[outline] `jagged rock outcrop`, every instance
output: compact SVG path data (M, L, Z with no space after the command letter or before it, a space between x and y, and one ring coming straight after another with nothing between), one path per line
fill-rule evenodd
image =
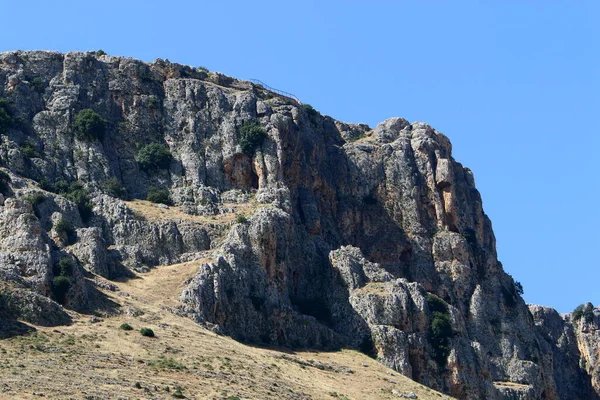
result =
M11 120L0 127L0 167L9 174L0 211L0 278L38 295L60 300L69 308L87 307L85 269L108 278L160 265L204 257L208 249L213 253L182 293L182 313L215 330L243 341L273 345L327 349L354 346L414 379L460 398L597 399L599 391L597 320L573 321L549 309L524 305L516 285L497 259L494 235L470 170L454 160L449 139L428 125L393 117L371 130L368 126L342 123L251 83L160 60L150 63L92 53L12 52L0 54L0 96L8 101L2 106ZM154 189L166 189L178 212L199 218L184 217L164 206L170 218L140 216L129 202L117 199L107 187L116 182L129 199L143 199ZM154 142L169 150L171 156L164 167L147 170L138 163L140 149ZM104 120L102 136L78 136L75 127L80 110L92 109ZM251 151L241 145L240 129L249 122L265 131ZM70 280L64 300L57 291L56 277ZM242 209L253 215L237 219L222 217ZM64 257L72 260L68 274L58 265Z

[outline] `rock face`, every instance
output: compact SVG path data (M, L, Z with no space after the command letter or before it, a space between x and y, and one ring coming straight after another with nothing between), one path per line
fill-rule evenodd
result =
M243 341L273 345L327 349L353 345L413 379L460 398L597 399L600 392L598 317L575 321L547 308L526 305L497 258L494 235L470 170L453 160L449 138L427 125L393 117L375 127L342 123L250 83L161 60L150 63L92 53L13 52L0 54L0 92L12 121L0 127L0 165L10 176L0 208L0 278L15 288L61 301L68 308L88 307L85 269L108 279L146 268L201 258L210 250L211 257L181 295L183 313L210 328ZM131 199L144 199L152 188L167 190L178 211L191 217L153 218L136 213L131 204L115 198L107 183L116 181ZM104 135L94 138L77 136L75 127L79 111L91 108L105 120ZM158 142L171 153L168 165L149 171L138 162L140 148ZM247 152L240 141L241 127L250 122L261 127L266 137ZM249 218L218 219L240 209L248 210ZM70 281L63 299L55 278L63 276ZM67 275L59 265L64 257L73 261ZM93 206L93 213L85 212L82 190ZM175 215L166 205L156 214ZM71 229L60 229L63 219Z

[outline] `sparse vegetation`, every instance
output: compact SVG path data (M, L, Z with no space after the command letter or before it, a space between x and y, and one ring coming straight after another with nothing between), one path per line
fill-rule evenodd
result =
M35 149L32 143L28 141L25 141L20 147L20 149L23 155L28 158L38 158L39 156L38 152Z
M448 306L442 299L428 292L426 298L429 308L432 313L432 317L428 334L428 339L433 351L433 359L443 368L446 364L447 358L450 353L449 338L453 335L450 316Z
M66 236L71 236L74 232L74 230L71 225L66 219L62 218L54 224L54 228L57 234L61 236L68 235Z
M149 337L155 337L155 334L152 329L148 328L142 328L140 329L140 333L142 336Z
M97 57L99 57L107 54L106 52L101 49L99 51L98 49L95 53Z
M147 104L149 109L157 109L158 107L158 102L156 98L157 97L152 96L148 98L148 100Z
M256 123L250 122L246 122L239 127L238 136L238 141L243 153L250 155L252 155L256 148L262 144L267 135L266 131L262 127Z
M34 77L30 82L30 87L36 92L40 94L43 94L45 89L45 85L43 80L39 77Z
M149 365L156 368L165 369L183 370L187 368L181 363L170 357L161 356L157 359L149 362Z
M77 138L81 140L93 140L95 139L102 140L105 133L106 126L108 122L92 109L83 109L76 115L74 125L74 132Z
M168 205L172 205L172 202L169 191L165 189L160 189L151 187L148 191L147 200L151 202L156 203Z
M137 160L142 170L149 171L154 171L168 168L172 158L170 151L163 145L158 143L151 143L141 148L138 154Z
M24 196L23 199L27 201L31 204L34 209L46 199L46 198L43 194L38 192L34 192L34 193Z
M119 329L126 331L132 331L134 329L131 325L127 323L124 323L120 325Z
M583 318L585 322L592 322L594 317L593 308L594 308L592 304L588 302L589 303L582 304L575 308L575 309L572 314L572 320L577 321Z
M6 99L0 98L0 134L5 134L9 127L13 126L14 120L11 111L10 111L8 102Z
M75 266L74 262L69 258L65 257L64 257L59 260L55 267L55 275L58 275L66 277L71 277Z
M522 296L524 293L524 289L522 285L519 281L515 281L515 289L518 295Z
M175 390L172 395L175 398L181 399L185 399L186 398L184 394L183 395L183 390L180 386L176 386Z
M235 219L235 223L240 224L244 224L248 222L248 220L245 216L241 215L236 215Z
M59 193L63 194L66 198L75 203L77 206L82 219L85 222L90 221L89 220L93 214L92 205L89 198L89 192L80 182L74 182L70 184L66 193L61 191Z
M110 195L117 198L122 199L127 199L127 191L124 185L120 182L118 178L112 177L106 181L103 186L104 190Z

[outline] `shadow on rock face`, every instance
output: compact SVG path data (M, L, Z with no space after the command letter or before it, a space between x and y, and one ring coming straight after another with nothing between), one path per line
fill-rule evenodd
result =
M6 319L0 318L0 340L11 338L17 336L21 336L26 335L32 333L36 331L36 329L26 324L13 319Z

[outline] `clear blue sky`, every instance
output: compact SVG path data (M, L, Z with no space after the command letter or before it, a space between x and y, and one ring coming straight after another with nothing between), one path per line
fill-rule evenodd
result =
M110 54L129 56L149 61L160 58L215 70L240 78L259 78L270 85L293 93L322 112L347 122L364 122L373 126L392 115L427 122L450 137L456 159L472 169L496 233L499 256L506 270L523 283L527 302L554 306L563 313L586 301L600 304L598 254L600 235L598 152L600 141L600 1L529 0L475 1L281 1L114 1L90 2L58 0L51 2L3 2L0 29L0 49L104 50Z

